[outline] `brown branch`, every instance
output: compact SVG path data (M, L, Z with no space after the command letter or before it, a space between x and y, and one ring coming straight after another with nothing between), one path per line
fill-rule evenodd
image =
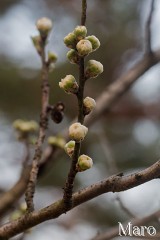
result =
M146 36L146 44L145 48L146 48L145 50L147 54L151 54L152 53L151 42L151 25L153 16L154 6L155 1L153 0L151 0L151 3L150 10L148 18L146 22L146 34L145 32Z
M87 0L82 0L82 10L81 21L81 25L85 25L86 19L87 3Z
M30 212L34 210L34 206L33 199L35 191L35 186L36 184L39 167L40 161L42 154L42 145L44 141L48 124L48 117L47 110L49 103L49 90L48 73L49 71L47 63L45 59L45 50L46 38L42 38L41 36L42 44L42 51L41 55L42 67L42 106L40 118L40 126L38 139L36 143L35 152L32 164L32 167L28 184L25 196L25 198L27 206L27 211Z
M158 63L160 60L160 50L156 50L158 51L153 52L153 56L145 56L138 62L127 72L119 78L107 88L104 91L97 100L97 106L93 113L92 114L87 116L85 122L87 126L88 126L99 120L101 116L103 116L104 113L109 111L112 105L116 103L125 92L135 83L137 79ZM7 192L3 194L0 197L0 216L2 212L4 212L3 213L15 203L23 194L26 188L26 186L29 176L29 171L30 170L26 169L23 174L25 178L21 177L17 183ZM52 152L51 147L47 147L45 151L44 150L43 167L45 164L52 155ZM64 133L65 137L67 132L65 129ZM47 152L48 158L46 155ZM8 199L6 200L3 199Z
M76 178L77 171L76 167L79 155L80 155L81 143L82 142L78 142L75 144L75 148L74 151L70 168L65 185L64 190L64 195L63 197L65 205L66 210L69 210L72 206L72 196L74 184L75 176ZM84 117L83 104L85 80L84 60L84 57L80 57L79 66L79 87L77 95L78 105L78 123L79 121L82 125L84 122ZM81 24L84 25L85 25L86 18L87 2L86 0L82 0L82 9Z
M125 94L128 89L135 83L137 79L153 66L157 64L160 60L160 50L156 50L152 55L146 55L139 61L127 72L119 78L104 90L100 96L96 101L97 105L96 109L94 110L92 114L87 116L86 119L85 123L87 126L90 125L99 119L104 113L108 112L113 105L114 104L118 101L121 96Z
M114 175L104 180L92 185L77 192L73 196L73 203L72 208L73 208L100 195L109 192L118 192L127 190L159 177L160 175L160 160L155 163L146 169L136 173L126 176L122 176ZM7 223L0 228L0 239L3 239L15 236L19 233L23 232L28 229L47 220L56 218L66 212L64 202L62 198L60 200L47 207L29 214L18 219L18 220Z

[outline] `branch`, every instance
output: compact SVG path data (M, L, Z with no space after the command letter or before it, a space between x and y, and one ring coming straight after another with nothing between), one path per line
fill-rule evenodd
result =
M76 142L71 164L67 179L65 184L64 191L64 197L63 195L64 202L66 206L66 210L69 210L72 206L72 195L74 183L75 178L77 173L77 169L76 169L78 158L80 154L81 144L81 142ZM78 93L76 94L78 102L78 123L79 121L82 125L84 122L83 100L84 96L85 78L84 61L84 57L80 57L79 64L79 86ZM82 8L81 25L85 25L86 17L87 4L87 0L82 0Z
M151 54L152 53L151 42L151 25L153 16L154 6L155 1L153 0L151 0L151 3L150 10L148 18L146 22L146 47L145 45L146 49L145 50L147 54Z
M42 51L40 57L41 55L42 67L42 105L40 119L40 126L38 139L36 143L35 152L32 164L32 168L30 174L29 180L25 196L25 198L27 206L27 211L30 212L34 210L34 206L33 199L35 191L35 187L39 168L39 164L41 159L42 153L42 145L44 141L48 124L48 114L47 110L49 105L49 88L48 75L49 69L47 63L45 59L45 54L46 36L44 39L41 35L42 46L41 47Z
M146 55L139 61L126 73L119 78L111 84L105 89L97 100L96 99L97 106L93 113L92 114L87 116L86 119L85 123L87 126L92 124L100 118L104 113L108 112L113 105L118 101L120 97L126 93L126 92L136 81L140 77L148 70L155 65L160 61L160 49L156 51L151 55Z
M157 211L152 214L143 218L133 218L130 220L129 220L133 225L134 226L144 226L145 224L150 222L151 221L155 220L160 217L160 211ZM119 229L117 225L116 227L114 227L103 233L98 234L96 237L92 238L92 240L108 240L113 239L113 238L118 236L119 232ZM124 222L126 223L123 223L124 228L126 228L128 223L129 222ZM155 239L157 237L153 235L151 239Z
M136 173L126 176L122 176L114 175L104 180L92 185L77 192L73 196L73 203L72 208L73 208L98 196L105 193L110 192L119 192L127 190L137 186L154 179L160 177L160 160L155 163L146 169ZM61 199L49 206L37 211L31 213L18 219L18 220L7 223L0 228L0 239L2 240L6 238L12 237L22 232L47 220L56 218L66 212L65 205L63 199Z

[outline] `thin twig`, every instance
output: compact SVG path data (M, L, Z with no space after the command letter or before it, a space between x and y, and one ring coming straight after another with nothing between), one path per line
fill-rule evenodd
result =
M146 22L146 39L145 44L146 42L145 50L147 54L151 54L152 53L151 40L151 27L153 16L154 6L155 0L151 0L150 12L149 13L148 18Z
M82 10L81 21L81 25L85 25L86 19L87 5L87 0L82 0Z
M79 155L80 155L81 143L77 143L76 142L74 151L70 168L67 179L65 184L64 191L64 195L63 197L65 205L66 210L69 210L72 206L72 194L73 190L74 182L77 172L76 167ZM85 81L84 60L84 57L81 57L79 63L79 87L77 95L78 105L78 123L79 121L82 125L84 121L83 100L84 91ZM87 0L82 0L82 11L81 24L85 26L86 16L87 4Z
M32 169L30 175L29 181L26 192L25 196L27 207L27 211L30 212L34 210L34 206L33 199L35 191L35 187L38 173L39 167L40 162L42 154L42 144L43 144L46 133L46 131L48 124L48 117L47 110L49 103L49 90L48 73L49 71L48 66L45 59L45 47L46 39L43 39L42 37L42 51L41 55L42 67L42 106L40 118L40 126L38 139L36 143L35 152L32 165Z

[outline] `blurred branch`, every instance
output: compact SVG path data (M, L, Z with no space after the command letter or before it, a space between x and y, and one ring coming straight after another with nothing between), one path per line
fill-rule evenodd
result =
M97 135L99 139L100 144L105 155L107 162L108 166L107 171L108 169L109 174L116 174L114 173L118 172L118 168L112 152L111 147L108 140L106 135L104 134L104 130L102 129Z
M129 222L131 222L133 226L143 226L151 221L155 220L160 217L160 211L157 211L155 212L150 215L143 218L134 218L129 220ZM110 229L103 233L98 234L95 238L92 238L92 240L108 240L113 239L113 238L118 236L119 232L119 227L117 226L115 227L114 227ZM158 232L156 236L153 236L149 239L155 239L160 237L159 233ZM128 221L124 223L123 224L123 225L125 229L128 223ZM129 237L128 235L127 237ZM148 237L147 238L148 240Z
M25 156L24 158L22 170L20 178L17 183L16 183L14 187L12 187L9 191L5 192L0 195L0 216L2 217L3 214L10 209L11 205L13 206L16 202L18 198L19 199L24 192L26 188L28 180L29 173L31 168L28 166L29 156L29 146L27 138L24 142L24 143L26 150Z
M27 211L30 212L34 210L34 205L33 198L34 196L36 183L38 174L39 166L42 154L42 145L44 141L48 124L48 116L49 96L49 91L50 89L48 80L49 68L49 67L46 60L45 51L45 47L47 39L47 34L45 37L41 36L41 54L40 54L42 65L42 87L41 85L42 91L42 102L40 120L40 126L38 139L36 143L35 149L35 153L33 159L29 180L26 191L25 198L27 206Z
M150 10L148 18L146 22L146 47L145 45L146 49L145 50L147 54L151 54L152 53L151 42L151 27L153 15L154 9L155 0L151 0L151 3Z
M113 105L114 104L118 101L120 97L126 93L129 89L136 81L140 77L148 70L157 64L160 60L160 49L156 51L151 55L144 55L142 59L135 64L131 69L119 78L105 89L96 101L97 105L97 106L93 113L92 114L87 116L85 121L86 125L90 125L92 124L99 119L104 113L108 112Z
M128 216L132 218L135 218L137 216L133 216L135 215L130 211L131 210L127 208L123 203L119 195L117 195L116 199L118 202L122 210L127 213Z
M112 176L95 184L89 186L73 194L73 203L72 208L73 208L98 196L105 193L110 192L118 192L127 190L159 177L160 175L160 160L155 163L149 167L141 171L127 176L115 175ZM23 232L28 229L50 219L56 218L66 212L65 204L62 198L56 202L38 211L35 211L29 214L30 215L23 216L17 220L7 223L0 228L0 239L3 239L15 236L19 233Z

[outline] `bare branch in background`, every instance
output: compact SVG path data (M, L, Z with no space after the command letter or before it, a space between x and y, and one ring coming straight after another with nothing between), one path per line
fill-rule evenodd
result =
M153 15L154 9L155 0L151 0L151 3L150 10L148 18L146 22L146 30L145 35L146 33L145 45L146 43L145 50L146 54L150 54L152 53L151 40L151 36L152 38L151 33L151 27Z
M73 194L73 203L72 208L73 208L98 196L105 193L110 192L119 192L127 190L157 178L160 176L160 160L154 164L146 169L136 173L126 176L114 175L108 178L90 186L79 191ZM56 218L66 212L64 200L60 198L60 200L38 211L34 211L34 212L22 217L17 220L7 223L0 228L0 239L12 237L30 228L50 219Z
M108 165L107 169L110 175L114 174L118 172L118 168L115 160L113 156L113 155L110 144L107 137L104 133L104 132L103 128L102 128L97 135L101 146L105 155L107 164Z
M143 218L131 218L129 221L132 222L133 226L143 226L148 223L155 220L160 217L160 211L157 211L155 212L150 215ZM98 234L96 237L92 238L92 240L108 240L113 239L113 238L118 236L119 232L119 230L118 226L112 228L107 230L106 232ZM159 237L160 237L159 233L158 232L156 236L153 236L149 239L155 239ZM128 222L127 220L127 222L123 223L124 229L127 226Z

